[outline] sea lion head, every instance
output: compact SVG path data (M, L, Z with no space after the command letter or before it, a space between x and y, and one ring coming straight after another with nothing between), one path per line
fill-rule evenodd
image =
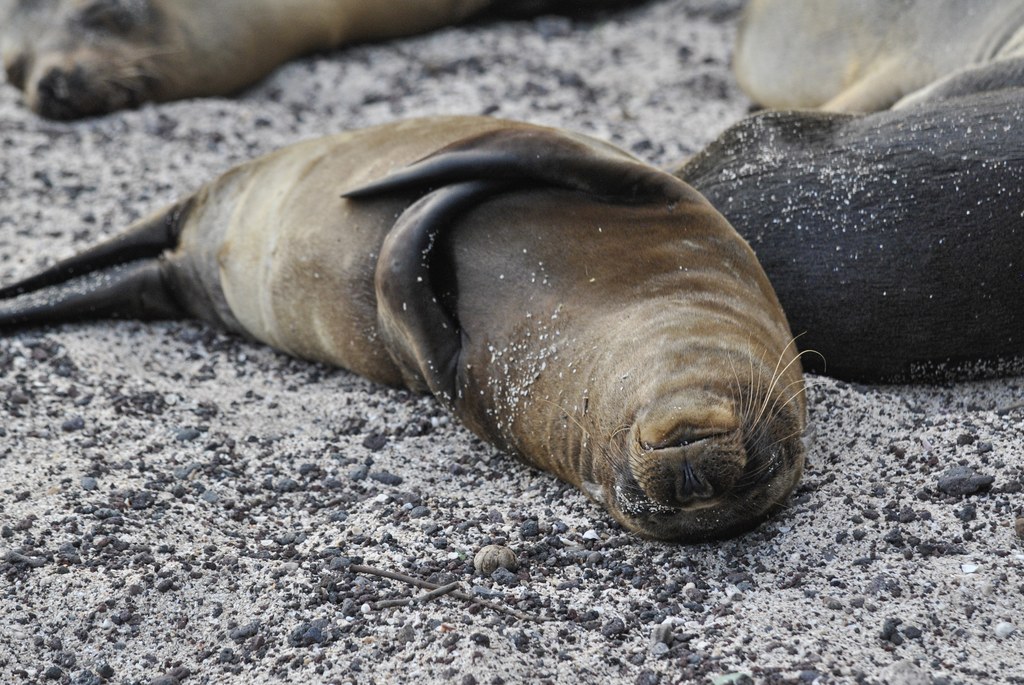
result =
M37 113L52 119L65 119L102 114L153 99L163 76L158 66L167 52L162 35L166 23L157 5L150 0L12 0L0 47L8 81L24 92L27 105Z
M792 344L770 356L752 344L701 350L679 359L676 368L670 369L661 361L638 367L636 373L647 380L643 387L615 398L621 416L634 416L631 424L613 432L603 444L595 444L590 481L583 482L583 491L602 502L622 525L644 536L656 539L695 542L729 537L748 531L781 507L802 476L805 454L806 404L799 360Z

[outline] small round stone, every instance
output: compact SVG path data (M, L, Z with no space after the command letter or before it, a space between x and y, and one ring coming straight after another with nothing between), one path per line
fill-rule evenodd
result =
M997 637L1004 639L1008 637L1016 631L1016 626L1013 624L1005 621L1001 621L995 626L994 631Z
M474 567L477 572L490 576L498 567L513 572L519 569L519 562L514 552L507 547L499 545L487 545L478 551L474 558Z

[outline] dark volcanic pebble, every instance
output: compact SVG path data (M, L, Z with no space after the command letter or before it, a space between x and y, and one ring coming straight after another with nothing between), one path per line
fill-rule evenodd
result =
M965 496L974 494L991 486L994 481L993 476L979 474L969 467L963 466L957 466L948 470L938 478L938 489L947 494L957 496Z
M309 647L316 644L325 644L332 641L331 625L326 619L318 619L313 621L302 623L292 631L289 635L288 641L291 646L298 647Z
M85 427L85 422L82 416L74 416L64 421L61 426L62 431L67 432L72 432L80 430Z
M378 433L370 433L362 442L362 446L371 451L379 451L386 445L388 441L387 437Z
M255 621L232 629L229 633L229 638L235 641L242 641L255 635L259 630L261 626L260 621Z
M192 428L186 428L178 431L175 435L175 439L180 442L186 442L194 440L202 434L198 429Z
M626 627L623 621L618 618L613 618L602 626L601 631L602 635L608 638L612 638L621 635L626 632Z
M396 486L402 484L404 478L386 471L381 471L379 472L373 472L368 475L371 479L386 485Z

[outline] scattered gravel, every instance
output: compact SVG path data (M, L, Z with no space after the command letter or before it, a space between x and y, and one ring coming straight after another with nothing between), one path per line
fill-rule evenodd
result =
M625 532L577 490L492 450L446 416L435 402L186 322L99 322L0 337L0 681L14 683L520 683L1021 683L1023 596L1024 378L914 387L868 387L811 377L808 395L816 434L804 480L785 511L740 539L686 547L644 541ZM71 253L182 195L230 166L299 139L409 116L445 113L490 113L595 134L651 162L668 165L694 152L749 109L728 68L738 2L715 0L663 0L586 20L556 18L473 24L418 38L324 54L290 64L239 97L172 103L71 124L42 121L26 112L11 87L0 88L0 283ZM449 594L423 601L428 588L355 572L361 564L392 570L542 619L517 618ZM513 550L520 567L477 574L473 557L488 544Z

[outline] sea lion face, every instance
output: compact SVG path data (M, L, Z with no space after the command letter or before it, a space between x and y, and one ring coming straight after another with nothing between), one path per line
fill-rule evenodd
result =
M692 542L731 537L753 528L781 506L801 478L805 455L806 406L800 364L792 344L770 361L752 350L734 349L701 352L699 363L685 364L675 375L667 369L652 390L630 393L621 407L625 416L632 407L640 407L628 429L614 432L606 445L594 445L593 482L583 482L584 492L601 501L621 524L643 536L657 539Z
M120 108L134 106L155 96L161 76L156 65L164 50L161 41L162 14L150 0L13 0L8 11L8 22L0 46L8 82L24 91L28 106L43 116L59 120L101 114Z

